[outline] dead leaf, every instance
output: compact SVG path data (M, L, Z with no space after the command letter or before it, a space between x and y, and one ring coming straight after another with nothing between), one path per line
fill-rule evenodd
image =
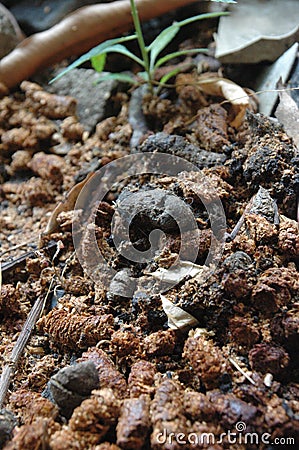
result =
M205 93L209 95L218 96L224 98L231 104L234 116L233 120L229 124L235 128L238 128L243 122L245 116L246 110L250 105L249 97L243 88L238 85L232 81L228 79L216 76L212 76L211 74L204 74L199 76L197 82L200 89Z
M187 327L192 327L198 325L199 321L193 316L188 313L181 308L175 305L168 299L164 295L160 295L162 302L162 307L168 318L168 324L169 328L174 329L179 329Z
M275 112L275 116L284 127L287 134L292 138L295 145L299 150L299 112L298 107L296 103L289 94L285 91L279 92L279 97L280 101L277 108Z
M177 283L179 282L188 276L194 277L203 271L203 266L197 265L192 263L188 261L180 261L178 264L174 265L167 269L163 268L159 268L154 272L148 273L148 275L152 276L162 282L171 283Z
M62 212L70 211L74 209L77 199L81 191L85 185L95 173L90 173L84 180L74 186L66 195L65 199L57 204L57 205L53 211L47 224L46 228L42 234L43 235L48 235L52 233L58 229L59 225L57 219L58 215Z
M274 61L288 48L298 39L298 0L273 0L269 1L259 0L241 0L236 5L230 6L230 15L220 18L216 39L216 58L220 59L222 63L241 64L258 63L264 61Z
M297 56L298 48L298 43L296 43L290 48L271 65L262 65L262 67L258 74L254 83L254 90L257 92L259 101L259 112L266 115L271 115L278 98L277 83L281 77L283 84L287 81Z

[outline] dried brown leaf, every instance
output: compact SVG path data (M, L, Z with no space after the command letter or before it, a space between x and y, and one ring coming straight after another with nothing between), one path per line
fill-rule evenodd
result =
M58 215L62 212L70 211L73 210L77 199L81 191L87 182L93 175L95 173L91 173L82 181L74 186L67 194L64 200L58 203L53 211L47 224L46 228L42 234L43 235L49 235L55 231L59 228L59 224L57 220Z
M232 81L228 79L216 76L212 76L211 74L204 74L199 77L197 82L200 89L205 93L209 95L217 96L225 98L231 105L234 115L233 119L229 124L237 129L243 122L245 116L246 108L250 106L249 97L243 88L238 85Z

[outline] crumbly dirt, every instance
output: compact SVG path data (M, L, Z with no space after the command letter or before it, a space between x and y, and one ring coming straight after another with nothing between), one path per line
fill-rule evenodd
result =
M86 222L83 250L91 266L94 258L90 235L95 231L97 244L116 274L110 286L86 275L74 251L72 232L73 211L59 211L51 234L41 236L56 205L64 199L67 192L91 173L117 159L137 152L130 144L134 129L128 120L130 93L116 93L113 101L123 106L117 114L98 123L94 132L87 134L76 117L76 98L51 94L35 83L23 82L18 91L0 99L0 188L1 208L0 227L2 274L0 309L0 363L4 367L33 304L38 299L45 298L45 309L21 356L0 414L0 443L5 450L62 449L90 450L206 448L211 450L232 449L271 449L274 439L299 439L299 369L298 365L299 319L299 283L298 279L299 239L297 211L299 157L297 149L278 123L249 110L240 128L235 130L229 123L230 107L219 99L203 94L196 86L196 72L191 66L190 73L177 75L176 89L167 91L162 98L145 95L140 113L148 127L137 147L140 153L158 152L181 157L198 166L222 202L228 224L223 253L212 275L208 276L205 268L171 286L163 295L198 321L196 327L171 329L159 295L146 289L150 274L173 266L180 259L187 260L192 248L198 248L195 264L201 267L207 258L212 238L211 225L204 205L191 187L202 182L198 172L191 171L177 176L148 174L132 177L111 190L97 206L93 228ZM132 192L144 193L140 200L123 207L127 214L134 212L129 237L139 252L148 250L150 233L157 228L165 234L148 263L134 263L121 256L113 244L112 221L119 202L125 202ZM198 230L194 236L187 228L181 232L167 208L175 213L179 207L173 196L186 203L196 220ZM238 433L238 443L230 442L229 436L241 422L248 432L271 435L269 442L245 442L245 431ZM96 380L87 393L83 370L76 388L68 386L76 371L90 362ZM214 441L194 444L187 437L199 437L212 432ZM60 400L55 402L50 390L59 383ZM202 185L203 195L208 203L214 200ZM132 280L140 280L138 287L129 285ZM184 251L180 256L180 247L184 243Z

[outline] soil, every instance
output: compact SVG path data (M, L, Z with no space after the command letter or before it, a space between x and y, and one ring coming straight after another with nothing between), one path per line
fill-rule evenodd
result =
M35 302L44 300L43 311L15 368L0 415L0 444L5 450L18 449L89 450L206 448L211 449L261 449L282 448L288 439L299 439L299 369L298 365L299 303L298 287L299 239L297 212L299 155L296 147L277 121L258 114L255 103L250 107L238 129L232 126L233 108L223 99L203 93L197 86L198 69L209 71L218 70L220 64L209 56L196 68L189 58L186 71L170 81L175 87L162 90L160 97L135 93L131 103L131 89L113 92L114 114L98 123L89 134L76 116L76 99L51 93L37 83L25 81L17 91L0 99L1 257L2 262L0 362L3 367L9 362L14 345ZM161 169L160 173L130 174L109 189L81 221L83 263L73 247L72 225L80 211L74 212L74 204L79 192L71 189L80 182L85 183L96 171L137 153L181 158L199 169L177 173ZM213 204L213 195L222 201L227 226L219 238L224 245L218 261L212 261L210 268L205 265L213 239L212 218L207 212L206 205ZM180 260L189 261L196 274L177 279L167 289L156 274L179 267ZM118 251L128 248L127 233L135 250L150 253L146 261L133 261ZM196 221L196 232L191 232L181 212L182 204ZM163 295L177 307L171 321L162 304ZM95 258L93 234L106 263L100 266ZM204 433L212 433L214 441L194 444ZM104 274L107 267L114 269L113 278L106 284ZM257 433L260 440L247 441L247 433ZM121 223L115 213L121 210L125 220ZM200 199L193 188L194 183L200 188ZM113 242L116 234L120 240L120 248ZM230 433L237 433L237 441L230 440ZM187 317L187 324L181 325L182 316ZM51 214L61 201L63 206Z

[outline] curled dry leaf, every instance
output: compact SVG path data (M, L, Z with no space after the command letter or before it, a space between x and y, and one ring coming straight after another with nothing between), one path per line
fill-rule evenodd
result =
M83 7L68 15L60 22L47 30L33 35L25 39L11 52L0 61L0 80L7 88L11 88L29 77L42 67L46 67L65 58L83 53L104 40L115 37L132 28L132 18L129 0L119 0L108 3L101 3ZM162 2L161 0L135 0L141 20L148 20L172 10L194 2L194 0L170 0Z
M169 328L174 329L178 329L188 327L192 327L198 325L198 320L193 316L188 313L181 308L175 305L168 299L164 295L160 295L162 302L162 307L168 318L168 324Z
M192 263L188 261L180 261L179 263L172 266L168 269L161 267L154 272L147 274L163 282L169 283L178 282L182 280L187 276L194 277L198 275L198 274L202 272L203 266L197 265Z
M246 110L250 105L249 97L243 88L238 85L232 81L228 79L216 76L209 74L204 74L199 76L197 82L200 89L206 94L225 98L231 105L233 112L234 116L230 123L230 125L238 129L243 122L245 115Z
M58 229L59 225L57 219L58 215L62 212L70 211L74 209L77 199L81 191L87 182L93 175L95 173L90 173L84 180L74 186L67 194L64 200L58 203L53 211L47 224L46 228L42 234L43 235L48 235L52 233Z

